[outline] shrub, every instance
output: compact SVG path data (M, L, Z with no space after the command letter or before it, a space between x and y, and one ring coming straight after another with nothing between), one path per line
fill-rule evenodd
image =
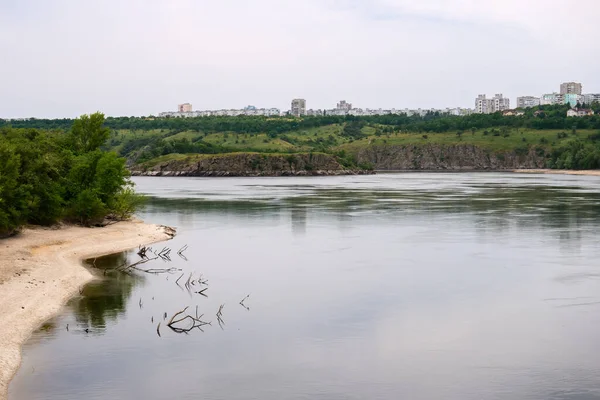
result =
M110 204L110 213L112 218L119 221L128 219L145 203L145 197L136 193L132 187L128 186L121 189L114 197Z

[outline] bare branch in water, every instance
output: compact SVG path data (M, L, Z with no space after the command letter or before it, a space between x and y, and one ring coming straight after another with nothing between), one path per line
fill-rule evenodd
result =
M250 311L250 308L248 307L244 304L245 300L247 300L250 296L250 294L249 294L243 299L238 303L241 305L248 311Z
M202 315L198 316L198 310L196 306L196 317L186 313L186 312L189 307L187 307L182 310L174 314L170 320L167 325L171 330L177 333L189 333L194 329L198 329L203 332L205 332L200 328L203 326L212 324L210 322L206 322L201 320Z

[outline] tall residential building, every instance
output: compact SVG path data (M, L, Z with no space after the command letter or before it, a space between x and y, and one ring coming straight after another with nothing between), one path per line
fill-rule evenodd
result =
M565 82L567 83L562 83L560 86L560 94L574 94L581 95L582 93L582 85L581 83L571 82Z
M532 96L523 96L517 98L517 108L529 108L533 107L541 105L540 104L540 98Z
M301 116L306 115L306 100L304 99L293 99L291 105L291 113L292 115L297 117Z
M178 104L178 112L182 113L185 112L192 112L192 105L189 103Z
M351 103L347 103L345 100L341 100L337 105L336 109L339 110L349 111L352 109L352 105Z
M475 113L479 113L488 114L506 110L510 109L510 101L508 98L504 98L502 94L495 94L492 99L487 99L485 93L477 97L475 101Z
M475 113L486 114L488 113L488 101L485 94L481 94L480 96L479 94L475 101Z
M502 94L495 94L494 98L492 99L493 103L493 110L490 112L495 112L504 111L510 109L510 102L509 98L504 98Z

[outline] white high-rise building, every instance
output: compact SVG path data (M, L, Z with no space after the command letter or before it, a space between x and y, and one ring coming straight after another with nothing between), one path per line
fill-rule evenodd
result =
M539 97L529 96L522 96L517 98L517 108L529 108L537 106L541 105L540 104L541 99Z
M293 99L291 105L291 113L292 115L297 117L306 115L306 100L304 99Z
M495 112L504 111L510 109L510 102L509 98L504 98L502 94L495 94L494 98L492 99L493 103L493 108L492 113Z
M488 101L485 94L481 94L480 96L479 94L475 101L475 113L485 114L489 113L488 110Z
M492 99L487 99L485 93L477 97L475 101L475 113L489 114L506 110L510 109L510 101L508 98L504 98L502 94L495 94Z
M339 110L349 111L352 110L352 105L351 103L347 103L345 100L341 100L337 105L336 109Z

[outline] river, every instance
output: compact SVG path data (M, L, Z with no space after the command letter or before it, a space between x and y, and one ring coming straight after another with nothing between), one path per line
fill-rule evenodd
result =
M23 350L23 364L9 388L9 399L265 399L600 399L600 359L596 352L600 343L600 180L596 177L510 174L506 173L410 173L318 178L135 178L138 190L150 196L141 219L178 227L176 239L152 247L156 251L171 247L170 262L155 259L139 268L172 269L170 273L118 272L107 270L105 279L89 285L64 308L64 312L36 331ZM173 314L187 307L187 313L209 324L183 334L166 326ZM135 251L97 260L96 267L107 268L140 260ZM187 245L182 257L176 253Z

